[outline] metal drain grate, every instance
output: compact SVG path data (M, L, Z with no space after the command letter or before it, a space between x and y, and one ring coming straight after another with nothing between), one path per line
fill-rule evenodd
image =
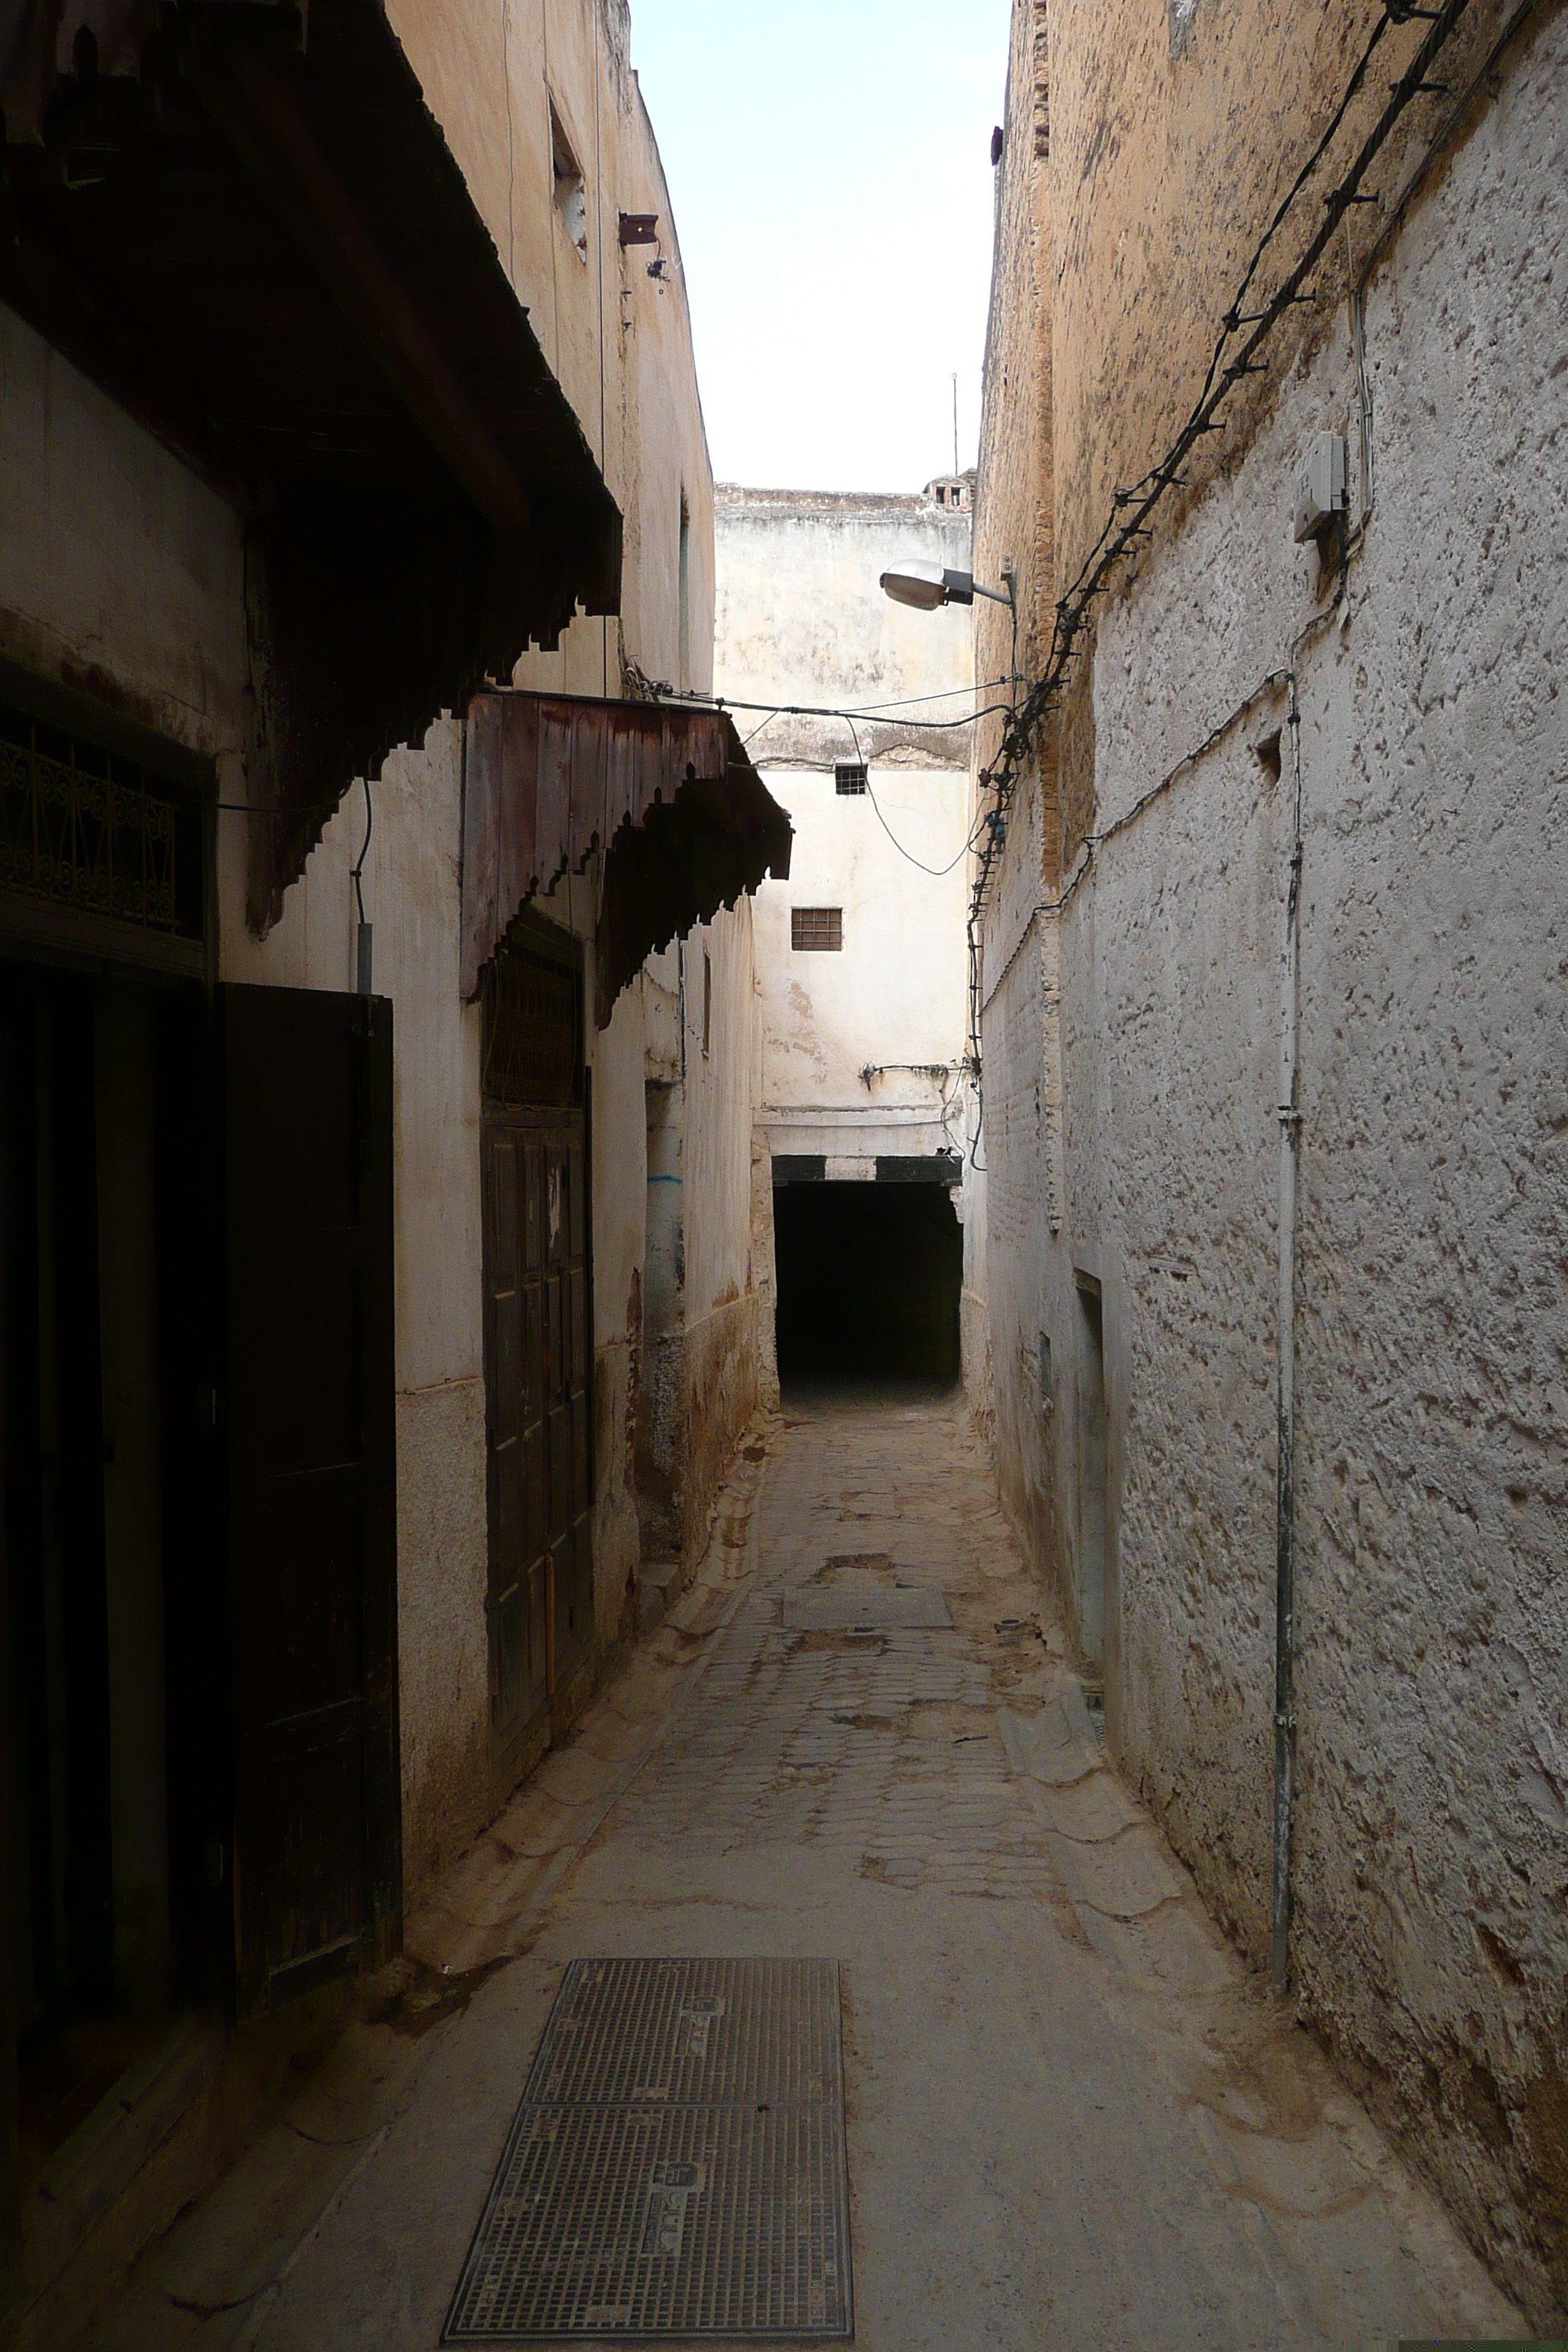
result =
M853 2329L837 1966L826 1961L574 1961L564 1976L448 2315L444 2342L508 2344L579 2339L847 2339Z
M829 1631L951 1630L952 1621L944 1597L939 1590L884 1588L847 1589L799 1587L785 1589L782 1621L784 1630Z

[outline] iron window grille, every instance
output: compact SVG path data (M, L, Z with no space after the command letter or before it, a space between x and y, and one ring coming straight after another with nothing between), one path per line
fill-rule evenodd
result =
M837 793L841 796L859 796L868 793L868 768L864 762L839 762L835 765L835 782Z
M195 942L204 936L204 833L199 796L85 739L0 705L0 889Z
M571 1107L579 1099L583 1039L580 985L574 972L504 942L485 970L483 984L483 1064L481 1089L485 1100L504 1108Z
M843 945L841 908L791 908L791 946L795 951L841 951Z

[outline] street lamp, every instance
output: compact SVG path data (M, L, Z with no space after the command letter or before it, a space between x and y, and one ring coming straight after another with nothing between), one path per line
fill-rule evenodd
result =
M1004 571L1005 590L989 589L966 572L953 570L919 559L907 559L880 574L880 585L890 600L920 611L933 611L949 604L971 604L977 594L1014 609L1014 574L1010 567Z

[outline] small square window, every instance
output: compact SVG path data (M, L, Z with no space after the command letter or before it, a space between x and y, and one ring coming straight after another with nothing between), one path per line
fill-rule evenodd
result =
M791 945L795 951L841 951L843 944L842 930L842 909L838 908L792 908L791 912Z
M835 767L836 793L841 796L865 795L868 791L868 769L864 762L837 762Z

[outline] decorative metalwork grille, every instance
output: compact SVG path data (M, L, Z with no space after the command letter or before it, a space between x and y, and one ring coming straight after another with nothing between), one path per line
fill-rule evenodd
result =
M482 1091L486 1100L507 1108L568 1107L578 1101L581 1055L581 987L575 973L503 942L485 971L483 990L484 1048Z
M10 709L0 707L0 888L187 940L200 940L204 930L204 855L200 803L196 795L99 746Z
M838 908L794 908L791 911L791 947L795 951L841 951L843 944L842 929L842 909Z

